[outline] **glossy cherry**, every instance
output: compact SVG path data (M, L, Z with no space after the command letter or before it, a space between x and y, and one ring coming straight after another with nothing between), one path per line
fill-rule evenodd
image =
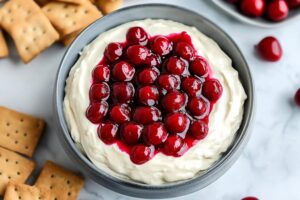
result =
M161 89L168 91L175 90L173 89L178 89L178 88L180 85L180 80L179 76L168 74L163 74L158 77L158 83Z
M130 122L123 124L120 131L120 134L125 142L130 145L138 143L139 140L142 132L142 126L137 124L133 122Z
M123 52L123 48L121 44L120 43L112 42L114 43L109 43L105 49L104 54L108 60L113 62L117 60L122 56Z
M203 85L202 92L205 97L209 100L213 102L217 101L221 96L223 92L223 88L220 82L216 79L210 79L203 83Z
M141 27L131 27L128 31L126 35L127 40L129 44L134 45L134 44L143 45L143 46L147 45L148 41L148 35L146 31Z
M258 54L259 52L260 56L266 60L271 61L277 61L281 58L283 53L282 48L280 43L275 37L269 36L261 40L257 46Z
M139 45L132 45L134 46L130 46L127 50L127 56L130 62L131 62L136 65L142 65L145 61L147 57L149 54L149 49L146 47Z
M163 97L162 102L161 102L164 108L167 112L175 112L183 108L185 104L186 100L186 95L178 91L172 91Z
M131 102L132 99L134 95L135 91L134 87L132 83L121 82L117 82L113 84L112 85L112 91L111 93L114 101L118 103L127 103Z
M209 101L208 101L203 98L194 98L190 99L187 105L187 108L190 113L196 118L201 119L205 117L209 114L209 105L210 105Z
M199 97L201 94L201 88L202 84L200 80L196 78L192 77L185 77L182 82L182 86L181 84L183 90L191 97Z
M169 58L166 62L166 68L169 73L177 75L182 75L185 70L187 66L187 62L180 58L176 56L173 56Z
M141 124L145 125L150 123L160 121L161 119L161 114L160 110L153 106L140 106L135 109L133 115L133 121L134 121Z
M190 71L194 74L201 77L204 76L206 76L208 73L208 69L209 67L207 61L202 57L201 56L197 56L193 62L191 63L190 67Z
M292 9L300 7L300 0L286 0L290 9L291 7Z
M296 92L294 98L296 105L300 106L300 87Z
M117 104L112 107L109 113L110 120L118 124L121 124L130 120L130 108L125 104Z
M110 92L110 88L107 83L103 82L101 83L93 84L90 89L90 91L89 93L91 101L95 102L97 101L106 100L109 96Z
M240 200L260 200L258 198L251 196L247 197L245 197Z
M156 104L158 104L157 103L159 99L159 93L158 89L154 86L146 86L139 88L138 93L138 98L140 103L144 105L152 106Z
M118 126L116 124L110 123L101 123L98 127L97 131L98 135L98 136L103 142L107 144L111 144L115 142L117 140L118 134L117 136Z
M198 120L193 122L192 122L189 129L190 134L195 138L199 140L201 140L205 138L207 136L208 132L208 125L204 122L200 120Z
M155 150L153 146L148 146L141 144L137 144L139 145L136 145L131 149L130 156L131 161L136 164L142 164L146 162L151 159L154 155L154 150Z
M131 81L135 73L135 68L127 62L123 61L121 61L117 63L113 66L112 73L114 80L119 81Z
M265 0L241 0L240 5L240 9L242 13L250 17L257 17L262 16L263 12L264 14L265 6Z
M165 125L167 129L170 133L181 133L185 131L188 128L190 121L186 115L182 113L174 113L167 115L165 119Z
M159 70L157 68L151 67L153 68L149 68L143 69L143 70L139 72L138 77L138 83L142 85L148 85L153 84L158 77L159 73Z
M86 112L86 115L89 120L93 123L100 123L103 118L104 117L105 117L108 111L108 103L103 101L103 102L98 103L94 103L89 106Z
M143 60L143 64L147 67L159 67L161 63L161 57L156 54L148 54L148 55L144 61Z
M194 60L195 56L195 50L189 43L185 42L178 42L176 46L175 51L180 57L186 60L190 61Z
M158 145L162 143L167 139L168 135L167 131L162 123L158 122L154 122L144 127L143 133L145 137L145 142L150 145Z
M281 21L288 17L289 12L289 8L287 2L284 0L275 0L269 3L268 2L267 11L267 15L270 20L275 21Z
M151 50L161 56L164 56L168 54L172 51L173 45L172 43L167 37L163 36L156 36L153 41L151 45Z
M109 81L110 76L110 72L109 65L104 64L100 64L96 66L93 71L93 78L98 82L105 82Z
M177 156L177 154L181 149L184 143L181 137L177 135L170 135L165 142L163 148L164 153L167 155Z

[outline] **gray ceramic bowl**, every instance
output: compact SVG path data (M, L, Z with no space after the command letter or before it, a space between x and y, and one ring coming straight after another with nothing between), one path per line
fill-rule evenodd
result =
M112 190L126 195L145 198L161 198L174 197L192 193L203 188L214 181L227 171L227 170L234 162L238 158L246 143L249 135L249 129L252 117L253 105L253 88L251 75L247 64L241 52L231 38L217 26L205 18L194 12L176 6L156 4L150 4L146 5L142 5L125 8L106 16L92 24L85 30L80 35L67 50L63 58L57 74L54 97L55 113L59 130L57 132L61 142L65 150L72 160L74 161L84 174L91 178L96 182ZM248 96L244 109L245 109L242 124L236 135L234 142L216 163L207 170L201 173L192 179L159 186L152 186L144 184L122 180L115 178L95 167L91 161L77 148L70 135L63 112L63 104L65 81L71 68L78 58L81 50L101 33L114 27L129 21L145 19L146 18L168 19L180 22L184 24L197 27L202 32L215 40L220 46L233 60L233 65L239 73L243 85Z

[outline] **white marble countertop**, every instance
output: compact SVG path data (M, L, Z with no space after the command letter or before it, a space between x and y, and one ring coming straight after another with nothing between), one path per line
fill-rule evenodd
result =
M209 200L238 200L245 196L252 195L256 196L263 200L299 199L300 195L299 185L300 171L300 137L299 133L300 127L300 109L295 107L292 100L295 91L300 85L300 70L299 57L300 35L300 21L296 21L283 27L272 29L258 28L243 24L227 16L207 1L199 0L125 0L125 6L137 4L154 2L176 4L195 11L205 16L220 26L234 39L241 49L250 65L256 88L256 111L253 132L250 140L243 154L227 173L211 185L200 191L176 200L196 200L200 199ZM53 119L52 101L53 87L57 69L65 49L58 43L47 50L27 65L22 64L14 50L12 58L0 60L0 104L24 112L43 117L48 122L47 130L40 143L34 158L38 163L40 169L45 160L49 159L68 167L76 170L76 164L69 160L62 148L55 133L55 125ZM284 55L280 62L271 63L260 60L254 52L254 45L262 38L268 35L274 35L279 38L283 45ZM85 186L80 195L80 200L112 199L125 200L133 199L113 192L98 185L91 180L87 180Z

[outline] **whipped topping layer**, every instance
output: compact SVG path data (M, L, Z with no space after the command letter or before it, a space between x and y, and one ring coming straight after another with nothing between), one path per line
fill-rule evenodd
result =
M247 97L238 76L237 72L232 66L231 60L220 48L214 41L206 36L194 27L187 26L177 22L166 20L157 20L148 19L144 20L131 22L121 25L102 33L92 42L84 48L78 60L71 70L66 82L64 105L64 109L65 115L72 137L78 146L97 167L107 173L116 177L129 180L141 182L152 185L160 185L166 183L193 178L197 173L208 168L225 152L232 142L241 123L243 115L243 105ZM167 156L161 153L158 154L149 161L141 165L137 165L132 162L126 152L121 151L117 144L108 145L102 142L98 137L97 130L97 126L89 121L86 117L86 109L89 105L89 91L92 80L92 72L94 68L102 58L105 47L111 42L122 42L126 40L126 31L133 26L138 26L143 27L150 35L167 35L173 33L178 33L185 31L191 36L193 44L199 55L205 57L209 63L213 73L212 77L218 78L223 87L223 92L222 97L218 100L210 114L208 135L205 139L200 141L186 152L183 156L179 157Z

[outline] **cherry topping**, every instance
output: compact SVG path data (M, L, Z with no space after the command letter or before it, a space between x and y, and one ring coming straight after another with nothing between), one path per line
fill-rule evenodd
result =
M121 44L119 43L113 42L115 43L109 43L105 49L104 54L108 60L112 61L113 62L117 60L122 56L123 52L123 48Z
M120 133L123 138L124 139L126 143L131 144L136 144L138 142L141 135L142 130L142 126L132 122L129 122L122 125Z
M275 37L269 36L260 41L258 45L257 46L258 53L262 56L261 57L269 61L279 61L282 56L282 48L280 43Z
M223 89L221 83L216 79L210 79L203 83L203 95L208 99L211 101L215 102L216 101L220 98L223 92Z
M295 102L299 107L300 105L300 87L296 92L294 98Z
M179 58L180 57L173 56L169 58L166 62L166 68L170 73L178 75L182 75L185 70L187 66L187 64L184 60Z
M154 123L148 125L144 128L143 133L145 137L147 144L154 145L158 145L164 142L167 138L168 134L163 124L158 122L154 122Z
M117 138L117 136L118 126L112 123L101 123L98 128L97 130L98 134L98 136L103 142L107 144L111 144L115 142Z
M167 115L167 117L165 119L165 123L167 130L171 133L181 133L185 131L189 125L189 121L190 121L186 115L182 113L172 113L174 114Z
M289 7L291 8L295 8L300 7L300 0L286 0L288 4Z
M258 17L262 15L265 9L265 1L263 0L241 0L240 7L241 12L246 15L250 17Z
M113 97L115 102L122 103L129 103L132 99L134 95L135 92L134 87L132 84L132 83L121 82L117 82L112 85L112 93L111 93Z
M200 120L199 120L192 122L190 126L189 131L192 135L194 137L199 140L201 140L205 138L207 136L208 132L208 127L206 123Z
M114 105L110 111L109 115L111 120L118 124L120 124L130 120L130 111L129 107L125 104L116 104L118 105Z
M130 46L127 50L127 56L130 62L131 62L136 65L141 65L145 62L147 57L149 53L149 49L146 47L139 45L132 45L134 46Z
M185 94L182 93L177 91L174 91L167 94L167 95L163 97L162 102L162 104L166 111L171 112L175 112L181 109L182 109L185 104L186 99Z
M201 77L202 76L206 76L208 73L208 65L207 60L200 56L197 56L193 62L191 64L190 69L192 73Z
M108 65L98 64L100 65L97 65L95 69L93 71L93 76L96 80L100 82L104 82L105 80L105 82L109 81L110 75L110 70Z
M90 89L90 97L91 101L97 101L106 100L109 96L110 89L107 83L96 83L98 84L93 84Z
M87 118L93 123L97 123L101 122L102 118L107 114L108 108L108 103L103 101L103 102L98 103L94 103L89 106L86 113Z
M156 53L161 56L164 56L168 54L172 51L172 47L173 45L171 41L166 37L162 36L156 36L153 41L153 42L151 46L152 51Z
M149 68L143 69L143 70L139 72L138 76L138 80L139 84L144 85L146 85L153 84L157 78L159 74L159 70L158 69L153 67L154 68Z
M190 99L187 105L187 108L191 114L195 117L199 119L201 119L207 116L209 112L209 108L210 104L209 101L208 101L203 98L193 98L191 99Z
M244 197L244 198L240 200L260 200L258 198L254 197Z
M152 106L156 104L159 99L159 94L158 89L154 86L144 86L138 90L138 94L139 102L142 104Z
M135 68L134 68L128 63L124 61L120 61L114 65L114 67L112 71L113 78L117 81L128 81L132 80L133 77L135 73Z
M183 79L182 85L182 89L191 97L199 97L201 94L201 85L202 85L200 80L196 78L191 77L187 77Z
M167 74L163 74L159 76L158 81L159 86L163 89L167 91L172 91L170 90L178 89L178 88L180 84L180 78L178 76L174 75Z
M177 135L170 135L165 142L163 148L163 150L166 155L170 155L177 156L178 151L179 152L183 145L184 144L182 138Z
M136 108L133 114L133 120L138 123L143 124L148 124L152 122L156 122L160 120L161 120L161 114L160 109L159 111L156 107L142 106L144 107L140 107Z
M146 31L143 28L139 27L133 27L129 29L126 36L128 42L132 45L136 44L146 46L148 42L148 35Z
M155 54L149 54L146 58L144 62L144 65L147 67L159 67L161 63L161 59L160 56L159 56Z
M194 60L195 54L195 50L189 43L185 42L178 42L176 46L175 51L179 56L186 60L190 61Z
M131 161L136 164L142 164L146 162L151 159L154 155L154 147L152 146L146 146L142 144L137 144L139 145L136 145L131 149L130 156Z
M288 14L289 14L289 10L287 2L284 0L275 0L271 2L270 2L267 7L267 15L270 20L275 21L281 21L286 18L287 18Z

